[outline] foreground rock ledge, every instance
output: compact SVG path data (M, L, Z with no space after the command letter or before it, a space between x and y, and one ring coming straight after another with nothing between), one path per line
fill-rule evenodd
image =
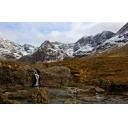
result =
M48 102L48 92L47 88L37 87L32 89L30 97L31 97L33 103L44 104L44 103L47 104Z
M48 92L47 88L43 87L38 87L34 88L30 87L11 87L7 88L0 88L0 103L3 104L47 104L48 102Z

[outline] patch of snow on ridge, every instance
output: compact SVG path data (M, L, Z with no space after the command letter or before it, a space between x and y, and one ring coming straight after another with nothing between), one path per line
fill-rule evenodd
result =
M118 42L119 41L123 41L125 39L124 36L120 36L119 38L119 35L117 35L107 40L103 43L103 45L109 42L110 43L112 44Z
M85 52L92 51L93 50L93 46L92 48L88 43L87 45L79 48L76 52L80 51Z

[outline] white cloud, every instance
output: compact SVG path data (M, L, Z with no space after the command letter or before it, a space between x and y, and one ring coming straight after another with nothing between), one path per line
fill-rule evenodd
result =
M73 23L72 22L70 31L61 32L57 31L53 31L43 38L45 39L43 40L48 39L52 41L59 41L67 43L68 41L68 43L72 43L76 41L83 36L87 36L96 34L101 32L105 30L110 31L117 32L125 23L122 22L122 23L115 22L111 23L107 22L101 23L95 23L92 22L88 23Z
M19 29L15 30L1 29L0 32L0 36L4 36L5 37L8 39L13 40L17 42L24 43L30 43L34 45L38 45L39 46L42 42L46 40L55 41L60 41L64 43L73 43L77 41L77 40L83 36L94 35L94 34L102 32L102 31L107 30L115 32L122 27L125 23L121 22L100 22L82 22L84 23L78 22L79 23L74 22L70 24L70 29L68 30L62 31L58 30L54 30L54 29L57 25L59 26L60 24L51 22L46 24L47 26L47 29L50 29L50 32L46 33L42 33L44 32L40 31L41 27L43 29L42 23L30 23L26 25L25 23L21 23ZM50 26L47 24L51 24L51 26ZM53 26L53 30L52 28Z

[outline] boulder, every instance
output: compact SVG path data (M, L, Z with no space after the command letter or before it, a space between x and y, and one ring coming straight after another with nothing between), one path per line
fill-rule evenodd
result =
M70 69L66 67L62 66L54 66L43 70L41 73L41 80L42 86L58 87L67 86L69 86L72 82L72 77L70 71Z

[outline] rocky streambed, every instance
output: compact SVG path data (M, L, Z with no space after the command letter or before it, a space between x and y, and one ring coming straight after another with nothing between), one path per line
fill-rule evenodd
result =
M66 87L64 88L48 88L49 92L48 91L49 97L49 102L47 103L52 104L127 104L128 102L128 92L116 94L109 94L103 93L103 90L98 88L100 92L99 94L96 90L95 92L95 88L91 87L87 89L88 88L84 89L77 88L71 87Z
M85 88L71 87L37 87L37 88L18 86L14 86L16 87L1 87L0 90L0 103L3 104L127 104L128 102L128 93L127 91L122 93L116 93L106 94L104 90L98 87L91 86L83 87Z

